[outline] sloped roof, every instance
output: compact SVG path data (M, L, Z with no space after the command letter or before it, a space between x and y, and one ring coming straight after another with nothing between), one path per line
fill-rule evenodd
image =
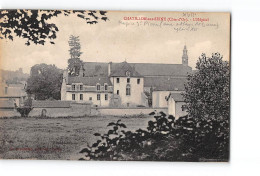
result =
M192 72L192 68L188 66L185 66L181 64L167 64L147 63L128 63L133 69L141 75L144 76L169 76L167 75L176 76L186 76L187 74ZM108 63L100 62L85 62L84 65L85 72L84 73L85 76L108 76ZM112 73L121 68L123 64L124 63L111 63L111 73Z
M146 76L169 76L167 75L176 76L185 76L192 71L192 68L188 66L185 66L181 64L165 64L147 63L131 63L131 65L134 65L136 71L140 73L141 75Z
M14 102L11 100L0 100L0 108L9 109L10 108L14 108L15 106L14 107Z
M186 81L186 78L176 78L168 76L165 76L161 77L145 77L144 80L144 87L154 87L152 88L156 91L175 91L173 90L183 91L184 89L184 85Z
M179 102L184 102L184 99L182 95L180 94L182 93L170 93L170 95L168 95L174 99L174 101Z
M108 76L108 63L96 62L85 62L84 65L84 74L86 77L90 76L94 77L92 76Z
M125 62L117 64L115 64L112 66L112 70L110 76L115 77L113 76L120 77L125 77L127 76L126 73L128 71L130 72L130 76L133 77L142 77L142 75L137 72L129 63Z
M42 101L32 101L32 107L37 108L69 108L71 103L71 101L61 101L53 100L55 101L48 100L44 100Z
M97 83L98 85L98 83L102 85L105 83L107 83L109 86L112 85L110 79L107 77L96 77L98 76L92 77L85 77L75 76L71 76L73 77L68 77L68 84L77 83L83 83L85 85L92 86L96 86Z

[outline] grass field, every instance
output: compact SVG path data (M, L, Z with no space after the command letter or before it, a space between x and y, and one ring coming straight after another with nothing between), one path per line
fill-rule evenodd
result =
M97 138L93 134L97 132L102 133L106 132L108 129L107 124L110 122L114 122L120 119L126 124L128 130L135 130L141 128L143 129L147 127L147 124L151 117L128 117L130 118L110 116L106 117L99 116L97 117L65 118L56 118L42 119L32 118L0 119L0 159L38 159L61 160L76 160L82 157L82 154L78 154L80 150L90 144L96 141Z

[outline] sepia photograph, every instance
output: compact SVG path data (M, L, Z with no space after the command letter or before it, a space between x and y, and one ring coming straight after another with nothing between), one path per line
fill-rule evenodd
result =
M230 162L230 55L231 35L230 12L187 12L159 11L116 11L94 10L58 10L0 9L0 159L39 160L127 161L220 162Z

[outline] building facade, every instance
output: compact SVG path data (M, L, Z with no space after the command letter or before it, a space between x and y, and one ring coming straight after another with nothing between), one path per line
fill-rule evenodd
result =
M5 105L8 101L10 105L12 105L13 109L16 106L22 106L27 96L25 89L26 84L24 83L7 84L5 81L1 81L0 92L0 101L2 102L6 102ZM2 103L0 103L0 108L1 106Z
M151 106L155 108L167 108L168 106L166 98L171 92L182 92L184 89L184 84L188 74L192 72L192 68L188 66L188 58L186 45L184 47L182 60L182 64L164 64L142 63L126 63L128 62L117 63L85 62L83 68L81 68L78 76L69 76L67 71L64 71L61 92L61 100L81 102L91 102L94 106L101 107L146 107ZM151 98L151 104L148 103Z
M170 93L168 97L166 98L168 107L168 115L173 115L177 120L180 117L184 116L188 114L187 111L186 105L181 94L182 93Z

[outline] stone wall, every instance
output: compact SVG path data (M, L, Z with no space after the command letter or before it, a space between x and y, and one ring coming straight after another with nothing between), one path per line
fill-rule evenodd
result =
M147 115L152 112L156 110L158 112L162 111L163 112L167 114L168 112L167 108L92 108L91 111L91 115L110 115L121 116L125 116L130 115L128 116L134 115L138 115L142 114Z

